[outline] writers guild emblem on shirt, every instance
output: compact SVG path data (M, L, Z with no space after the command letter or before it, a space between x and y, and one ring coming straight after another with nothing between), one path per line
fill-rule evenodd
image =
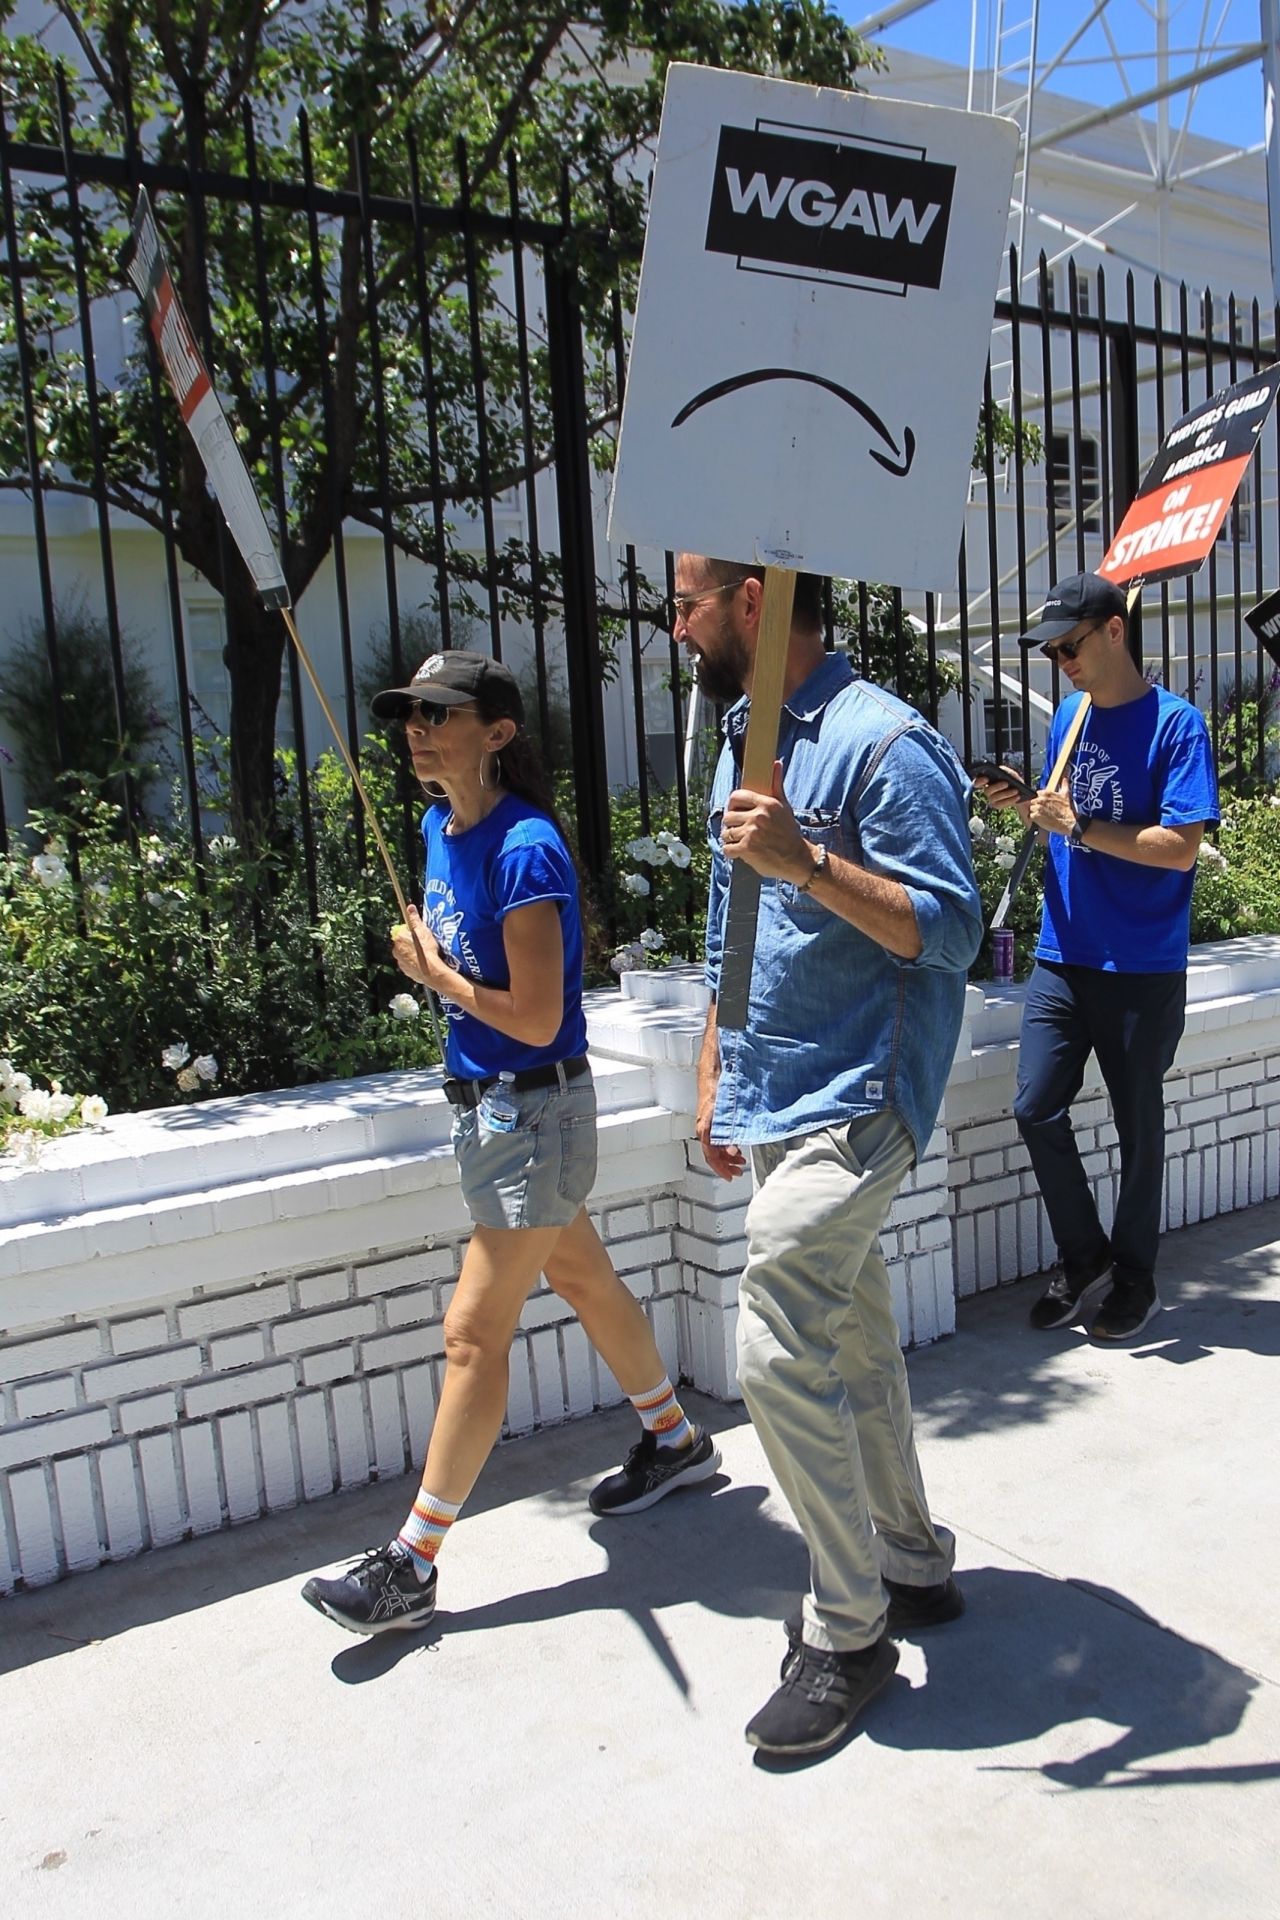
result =
M770 273L904 296L909 286L937 290L941 280L957 168L926 159L924 149L876 144L761 120L754 128L722 126L705 242L706 251L736 255L739 270Z

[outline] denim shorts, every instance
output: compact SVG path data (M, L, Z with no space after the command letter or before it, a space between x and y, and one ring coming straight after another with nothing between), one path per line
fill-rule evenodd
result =
M590 1072L569 1081L563 1091L555 1084L516 1093L519 1111L514 1129L502 1132L484 1124L482 1108L455 1108L451 1141L459 1167L464 1200L476 1226L501 1229L543 1228L568 1225L577 1215L594 1183L597 1165L596 1096Z

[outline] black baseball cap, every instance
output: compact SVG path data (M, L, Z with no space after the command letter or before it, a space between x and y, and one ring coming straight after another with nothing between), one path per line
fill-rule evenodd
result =
M524 725L524 706L518 683L507 666L485 654L462 650L451 650L432 654L420 665L408 686L379 691L370 703L373 715L382 720L404 719L419 701L446 707L478 700L492 717L509 717Z
M1093 572L1081 572L1066 577L1052 588L1043 606L1039 621L1033 628L1020 636L1020 644L1028 647L1062 639L1084 620L1102 621L1116 615L1127 617L1127 603L1124 595L1117 586Z

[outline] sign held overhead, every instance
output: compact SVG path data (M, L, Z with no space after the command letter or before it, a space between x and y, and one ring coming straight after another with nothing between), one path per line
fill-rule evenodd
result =
M669 71L610 515L610 539L846 577L873 577L911 588L946 588L954 579L1017 144L1017 129L1006 120L679 64Z

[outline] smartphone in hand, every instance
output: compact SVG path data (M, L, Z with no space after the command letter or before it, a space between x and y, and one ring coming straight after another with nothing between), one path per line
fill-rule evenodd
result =
M1027 801L1035 796L1037 789L1014 770L999 763L984 760L974 764L968 769L971 779L992 784L1005 784L1014 788L1020 800Z

